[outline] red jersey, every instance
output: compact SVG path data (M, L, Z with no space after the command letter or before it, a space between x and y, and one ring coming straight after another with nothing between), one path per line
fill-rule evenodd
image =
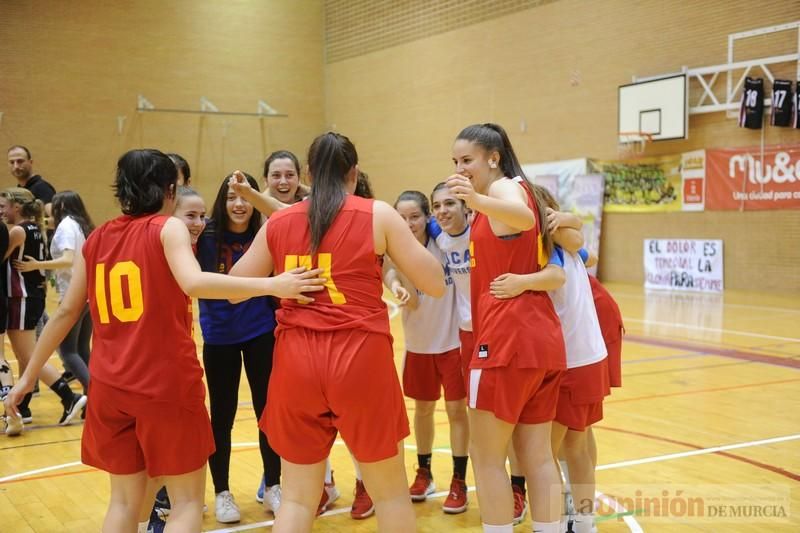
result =
M550 298L546 292L526 291L514 298L502 300L491 296L488 285L498 276L505 273L526 274L540 271L546 260L542 253L539 232L541 225L537 214L535 227L512 236L499 237L494 234L487 217L478 212L472 225L470 246L471 268L471 302L474 338L474 347L470 368L512 367L557 370L566 369L566 355L561 325ZM525 188L528 205L536 215L535 204L529 190Z
M606 288L595 277L590 275L589 278L601 331L603 338L608 349L609 367L611 386L616 387L621 386L621 353L617 344L621 342L624 326L620 310L616 302Z
M160 235L168 216L149 215L140 217L122 216L105 223L91 233L82 250L86 262L87 284L92 321L94 326L90 369L92 379L122 390L130 391L167 401L181 399L200 393L204 394L201 369L192 337L191 301L175 280L166 261Z
M308 215L309 201L302 201L274 214L268 219L267 244L274 262L276 274L301 266L323 269L322 277L326 278L325 290L310 294L316 300L310 304L299 304L296 300L284 299L276 313L278 324L276 331L286 328L300 327L318 331L357 329L384 334L390 337L388 315L385 303L381 299L383 293L382 278L382 257L375 254L373 232L373 200L347 195L342 207L322 239L317 253L313 258L309 255L311 243Z

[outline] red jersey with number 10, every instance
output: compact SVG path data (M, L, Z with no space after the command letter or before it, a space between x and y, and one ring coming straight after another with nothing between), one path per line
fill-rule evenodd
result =
M105 223L91 233L82 250L86 263L88 297L94 329L89 371L93 379L113 387L167 401L182 400L203 393L202 374L191 333L190 298L183 292L174 278L167 263L161 239L161 232L168 217L163 215L150 215L140 217L122 216Z
M566 368L566 355L561 325L550 298L546 292L526 291L514 298L508 299L497 299L489 293L489 285L498 276L505 273L525 274L538 272L546 261L540 248L539 229L541 225L537 214L535 226L529 230L510 236L499 237L495 235L486 216L478 212L472 225L470 246L471 258L471 300L474 340L474 347L470 368L512 367L557 370ZM526 193L528 205L536 215L535 203L528 189L523 187Z
M318 252L313 258L309 255L311 238L308 217L309 201L302 201L271 216L267 224L267 244L274 262L276 275L299 266L324 269L322 276L327 279L325 290L308 294L316 300L309 304L300 304L295 300L283 299L277 313L278 331L285 328L300 327L318 331L357 329L384 334L390 337L387 308L382 299L382 257L375 255L373 231L373 200L347 195L343 205L321 241Z

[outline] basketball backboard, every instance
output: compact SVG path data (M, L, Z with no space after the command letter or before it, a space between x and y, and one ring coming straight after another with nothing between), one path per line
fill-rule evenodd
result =
M619 86L618 130L621 142L626 142L622 135L637 132L649 135L653 141L688 138L688 102L687 79L685 74L655 79Z

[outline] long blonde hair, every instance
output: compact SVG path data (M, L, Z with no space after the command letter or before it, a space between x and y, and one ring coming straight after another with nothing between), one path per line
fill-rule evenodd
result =
M44 206L41 200L35 198L30 190L20 187L11 187L0 192L0 196L4 197L11 203L18 204L21 208L21 214L23 218L34 221L39 227L43 239L46 243L46 234L44 220Z

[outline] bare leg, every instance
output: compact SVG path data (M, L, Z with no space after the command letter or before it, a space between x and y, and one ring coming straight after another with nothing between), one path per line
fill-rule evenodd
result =
M445 403L450 429L450 441L453 456L458 457L468 456L469 438L469 422L467 417L466 400L447 401Z
M537 424L519 424L514 434L514 446L519 460L525 472L529 485L529 497L534 522L548 523L557 522L560 516L561 488L561 482L551 448L551 422Z
M153 506L156 493L164 484L164 480L160 477L152 478L148 477L142 503L139 513L138 522L142 522L149 521Z
M313 522L316 516L320 498L320 487L324 484L325 460L310 465L294 464L282 458L282 500L272 531L276 533L305 533L311 531Z
M359 462L365 485L375 505L379 531L383 533L407 533L416 531L416 519L408 491L408 481L405 470L402 440L398 446L398 454L390 458L376 462Z
M133 533L137 531L138 524L137 520L147 480L146 472L144 471L129 475L110 475L111 491L109 506L102 527L102 533Z
M511 525L513 518L513 497L505 463L508 447L514 426L497 418L489 411L469 409L469 421L472 432L472 443L471 454L476 481L478 499L483 523L489 525Z
M414 431L418 454L431 454L435 434L434 425L434 417L436 401L427 401L415 400Z
M162 479L167 488L170 498L171 510L165 531L170 533L199 532L202 528L203 503L205 491L206 473L206 465L192 472L176 476L164 476ZM151 505L153 499L151 494L148 501Z

